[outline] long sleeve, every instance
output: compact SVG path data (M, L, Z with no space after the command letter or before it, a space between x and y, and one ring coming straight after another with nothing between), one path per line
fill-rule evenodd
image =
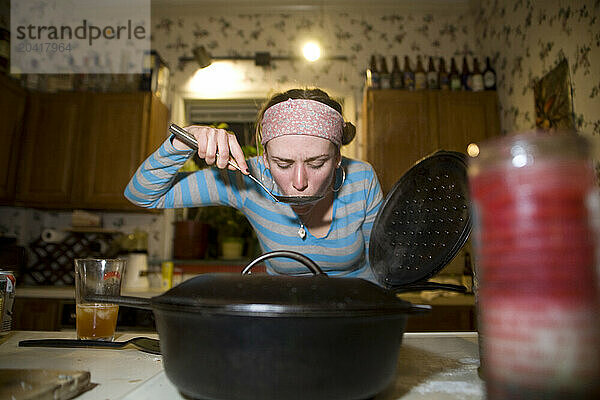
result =
M181 167L193 154L193 150L178 150L172 145L170 137L151 155L143 162L134 175L127 186L124 193L126 198L136 205L147 208L170 208L193 207L213 205L227 205L240 208L243 203L246 186L245 177L241 174L226 170L220 170L216 168L207 168L199 171L182 173L178 171Z
M383 200L383 196L380 184L374 170L371 170L373 175L367 190L367 194L365 214L365 218L363 223L362 230L365 243L365 255L368 263L368 256L371 232L374 224L377 213L381 206Z
M297 235L301 221L289 205L273 202L268 195L246 176L238 172L208 168L191 173L177 172L191 155L193 151L177 151L168 140L141 165L125 190L125 196L135 204L151 208L197 207L211 205L227 205L237 208L246 216L254 229L263 251L286 250L301 252L315 261L328 275L354 277L376 281L369 266L368 257L369 241L375 218L382 203L382 192L375 173L369 164L344 158L342 163L347 172L346 182L335 198L332 224L326 237L316 237L309 233L304 238ZM267 261L267 272L275 274L308 274L306 268L291 259L278 258ZM260 156L247 160L250 169L254 176L269 175Z

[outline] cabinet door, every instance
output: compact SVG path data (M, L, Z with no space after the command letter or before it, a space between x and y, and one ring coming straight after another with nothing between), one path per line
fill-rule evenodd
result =
M70 93L52 94L32 93L30 97L29 108L26 118L22 154L19 169L17 192L17 200L33 206L64 206L70 203L72 195L72 176L76 161L78 144L78 139L83 133L81 122L85 111L85 95L81 93Z
M500 133L498 112L497 107L496 92L458 92L438 92L438 104L440 148L447 150L452 150L466 153L467 146L471 143L478 142Z
M435 131L435 120L430 114L435 111L431 104L431 95L427 92L413 92L397 90L370 90L366 92L367 110L367 132L366 136L367 148L367 161L373 165L380 181L384 193L388 193L397 181L416 161L435 150L438 144L436 135L430 133Z
M60 311L59 309L60 301L55 299L35 299L16 297L15 300L13 314L13 330L20 330L47 331L59 331Z
M0 125L0 201L3 203L9 203L14 199L15 191L15 183L22 131L22 121L25 108L26 92L5 77L0 76L0 121L3 121Z
M409 318L407 322L406 332L461 332L471 332L477 330L475 308L474 306L461 306L451 305L437 306L432 307L431 312L414 318Z
M100 94L92 96L90 102L88 127L82 148L82 156L79 166L80 175L76 178L81 184L83 206L89 208L134 208L122 195L127 184L146 154L149 127L150 101L152 96L148 93L119 93L117 94Z
M149 132L149 136L146 144L146 148L143 157L145 159L159 147L170 134L168 132L168 127L170 115L168 109L157 96L153 95L151 101L151 110Z

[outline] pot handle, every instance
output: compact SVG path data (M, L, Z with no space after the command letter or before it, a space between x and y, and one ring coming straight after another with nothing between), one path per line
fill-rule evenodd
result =
M84 300L89 302L106 303L112 303L124 306L151 310L153 309L149 298L144 298L129 296L121 296L99 295L92 295L88 296L84 296Z
M419 305L411 304L410 308L406 311L410 314L423 314L431 311L432 307L431 305Z
M242 274L249 274L252 267L265 260L272 258L280 257L289 258L293 259L299 262L305 266L315 275L320 275L327 276L315 262L309 258L299 253L291 251L285 250L279 250L277 251L268 252L258 257L247 265L242 272Z
M461 293L466 293L466 288L465 286L449 284L445 284L433 282L424 282L422 283L418 283L406 285L399 287L393 289L394 293L401 293L414 291L431 290L442 290L453 291Z

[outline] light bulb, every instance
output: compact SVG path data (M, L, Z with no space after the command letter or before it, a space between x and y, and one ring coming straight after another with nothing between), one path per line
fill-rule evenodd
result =
M304 45L303 50L303 54L306 59L311 62L313 62L317 60L320 56L321 51L319 45L315 42L309 42Z
M478 145L474 143L470 143L467 148L467 152L470 157L477 157L479 154L479 149Z

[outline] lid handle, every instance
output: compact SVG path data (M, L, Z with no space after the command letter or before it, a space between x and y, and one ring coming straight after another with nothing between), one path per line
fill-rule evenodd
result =
M291 251L285 250L279 250L277 251L268 252L258 257L246 266L242 272L242 274L249 274L252 267L265 260L272 258L280 257L289 258L293 259L299 262L305 266L315 275L320 275L327 276L315 262L309 258L299 253Z

